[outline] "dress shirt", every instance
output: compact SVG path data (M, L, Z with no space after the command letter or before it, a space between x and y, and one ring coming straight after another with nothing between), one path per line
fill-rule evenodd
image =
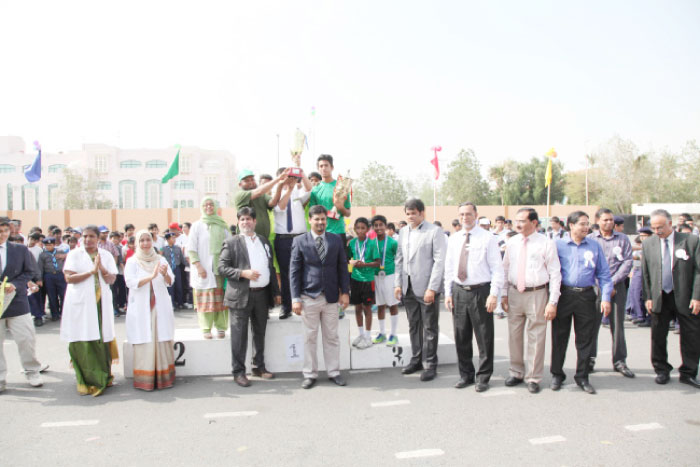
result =
M602 301L609 302L613 286L607 262L602 249L599 244L591 239L584 238L578 246L572 239L558 239L556 243L562 272L562 284L571 287L587 287L594 286L597 281L601 291Z
M256 235L243 235L244 237L250 262L251 269L260 273L258 280L250 280L250 288L257 288L266 287L270 281L270 276L268 259L268 255L264 245Z
M537 287L549 282L549 302L557 303L560 295L561 275L561 267L555 243L544 235L534 231L528 238L527 249L525 287ZM518 270L520 254L523 244L523 234L518 234L508 240L503 261L504 269L506 273L505 288L511 285L516 286L518 282Z
M667 237L669 246L669 250L673 256L674 252L675 233L673 230L670 235ZM663 264L663 260L665 255L665 239L659 237L661 253L661 264ZM671 266L673 270L674 263L672 255L671 262Z
M104 242L98 242L98 248L104 249L108 251L112 254L115 259L118 258L119 254L115 245L109 240L108 240Z
M411 241L412 232L416 232L421 229L425 222L426 221L422 221L416 228L412 228L410 224L407 226L408 230L404 242L403 249L407 253L403 255L403 259L404 263L403 267L409 277L411 275L410 266L410 262L409 260L415 252L417 247L418 241L418 236L414 234L413 237L413 241Z
M327 245L325 231L321 234L320 235L315 233L312 229L311 232L314 243L319 236L323 238L324 242L324 245L328 246Z
M0 244L0 273L4 272L5 269L7 264L7 242L3 242L5 243Z
M458 277L459 261L467 233L466 229L462 229L449 237L445 262L445 297L451 296L452 282L462 285L475 285L490 282L490 294L497 297L504 284L504 273L500 249L497 236L477 226L470 230L469 254L467 261L467 278L463 283Z
M186 246L188 241L188 237L186 234L182 233L176 237L175 245L179 246L183 250Z
M47 250L41 253L39 257L37 264L39 272L41 278L45 274L53 274L62 273L65 261L64 259L60 259L56 257L57 252L55 249L52 253Z
M625 280L628 276L632 269L633 261L631 244L627 236L619 232L613 231L612 236L608 238L604 237L600 231L589 234L589 237L597 241L602 248L608 264L613 283L615 285Z
M283 211L276 205L273 210L275 227L275 234L300 234L306 232L306 220L305 216L304 203L309 199L310 193L306 191L303 187L300 188L295 185L286 207ZM293 228L291 232L288 232L287 225L287 209L292 208L292 222Z
M552 239L557 240L555 239L560 238L564 239L569 238L569 233L563 229L561 229L557 231L552 230L548 232L547 233L547 238Z

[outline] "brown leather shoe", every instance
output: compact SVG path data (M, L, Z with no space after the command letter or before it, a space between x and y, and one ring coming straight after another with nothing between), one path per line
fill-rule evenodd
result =
M264 368L253 368L252 371L252 375L266 380L270 380L275 378L275 375Z
M248 387L252 384L250 382L245 375L246 374L240 374L236 376L234 376L234 382L240 386L243 387Z

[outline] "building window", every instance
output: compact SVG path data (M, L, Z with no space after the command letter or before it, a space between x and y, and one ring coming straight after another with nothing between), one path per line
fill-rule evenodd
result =
M163 168L167 167L167 165L166 161L160 160L150 160L146 162L146 168Z
M12 185L8 183L7 186L7 208L8 210L12 210L14 209L13 204L13 189Z
M136 181L132 180L124 180L119 182L119 207L122 209L134 209L136 206Z
M120 162L120 168L124 169L127 168L139 168L143 165L140 161L134 160L128 160Z
M162 184L160 180L149 180L145 182L145 208L160 208L162 205Z
M173 203L173 208L177 208L178 207L178 203L177 200L174 200Z
M97 154L99 155L95 155L95 168L98 174L106 174L108 171L108 165L107 161L108 156L107 155L103 155Z
M215 175L207 175L204 180L205 182L205 192L208 193L216 193L217 191L217 176Z
M111 182L109 182L99 181L97 184L97 190L111 190Z
M0 164L0 173L12 173L16 171L16 167L12 165L6 164Z
M194 182L190 180L181 180L175 182L175 189L180 190L193 190L194 188Z
M49 184L48 187L48 203L49 209L57 209L59 204L59 184Z
M65 164L52 164L54 165L50 165L48 169L49 173L56 173L60 172L67 167Z
M187 205L190 208L194 207L194 204L193 200L188 200Z
M34 186L27 184L22 187L22 210L33 210L38 209L38 186Z
M192 157L191 154L180 154L179 164L180 174L190 174L191 172L191 161Z

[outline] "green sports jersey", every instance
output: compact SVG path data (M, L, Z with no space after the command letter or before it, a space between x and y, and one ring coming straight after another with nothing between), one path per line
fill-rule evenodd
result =
M395 273L395 257L399 243L394 239L385 235L385 239L380 241L377 237L373 240L377 246L378 253L378 257L380 260L380 266L383 258L384 271L387 276ZM377 267L376 271L377 273L383 269ZM386 251L384 249L386 244Z
M328 183L322 181L312 189L309 200L308 206L312 207L316 205L321 205L325 207L327 211L331 210L334 206L333 201L333 194L337 181L333 180L332 182ZM333 219L329 217L327 220L327 232L338 234L345 234L345 226L344 217L338 213L339 217L338 219ZM351 204L348 196L343 206L347 209L351 209Z
M359 242L357 238L353 238L350 242L348 248L348 257L354 259L369 263L373 262L380 258L379 253L376 246L376 242L368 238L366 238L364 242ZM361 282L370 282L374 280L376 268L372 268L364 267L360 268L354 267L351 276L354 280Z

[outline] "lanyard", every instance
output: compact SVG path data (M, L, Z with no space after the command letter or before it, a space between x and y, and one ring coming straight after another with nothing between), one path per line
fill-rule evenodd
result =
M361 251L358 247L359 242L360 243L358 239L356 239L355 247L355 251L358 258L361 262L364 262L364 256L366 248L367 242L367 237L363 243L362 242L362 247Z
M384 243L382 257L381 263L380 265L380 269L384 269L385 264L386 252L388 240L385 236ZM377 243L377 248L379 251L379 242L378 238L376 239Z

